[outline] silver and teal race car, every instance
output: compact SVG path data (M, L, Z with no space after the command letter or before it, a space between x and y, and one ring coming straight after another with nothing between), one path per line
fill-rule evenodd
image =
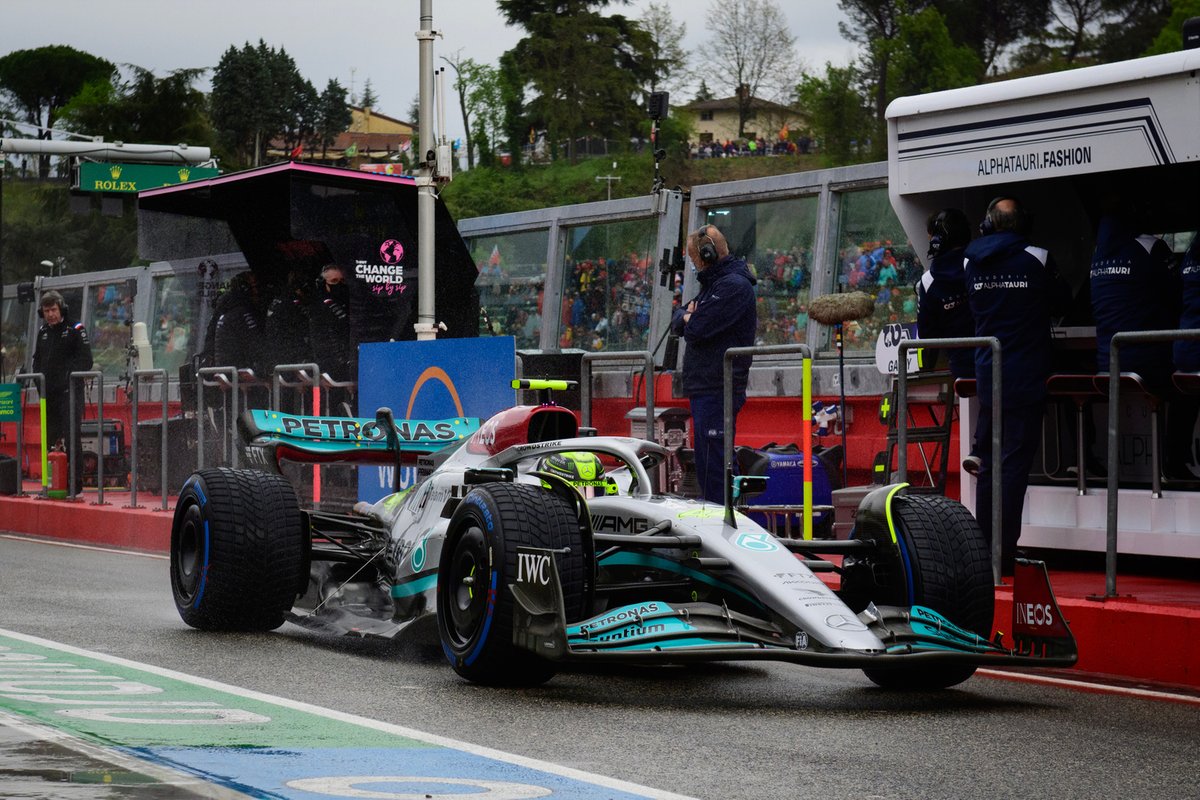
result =
M566 381L517 381L513 386L541 391L543 403L509 409L487 420L397 421L383 408L374 420L295 416L257 409L244 418L248 454L257 470L205 469L192 474L181 491L172 522L170 569L175 603L185 623L204 630L271 630L289 622L332 633L391 637L432 616L452 668L469 681L498 685L539 685L570 662L663 662L772 659L813 666L860 669L880 686L900 689L949 687L968 679L979 666L1066 667L1077 660L1076 643L1059 610L1041 562L1018 561L1011 638L992 633L994 595L987 543L972 515L961 504L940 496L910 493L904 484L879 487L863 499L851 539L779 539L736 509L764 479L731 476L728 505L659 494L655 482L667 450L651 442L622 437L580 436L575 414L549 399ZM282 460L417 465L421 478L414 486L342 515L304 509L278 467Z

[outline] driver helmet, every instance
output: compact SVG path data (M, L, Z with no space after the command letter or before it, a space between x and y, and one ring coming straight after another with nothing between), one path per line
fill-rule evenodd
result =
M617 490L616 482L606 476L604 466L596 454L585 451L567 451L544 456L538 463L538 470L562 478L585 494L615 494ZM602 491L588 492L588 489L602 489Z

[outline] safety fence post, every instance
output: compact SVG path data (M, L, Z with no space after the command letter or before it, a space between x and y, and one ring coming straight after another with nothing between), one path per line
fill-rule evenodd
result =
M162 502L161 509L165 511L168 507L167 495L168 491L168 393L169 377L166 369L139 369L134 371L132 382L131 417L131 447L132 453L130 475L130 501L127 508L139 508L137 498L139 487L138 463L139 457L139 415L141 379L155 377L161 381L162 389L162 418L160 467Z
M45 410L44 373L17 373L13 379L22 386L19 400L20 410L20 418L17 425L16 444L16 453L18 476L17 496L25 496L23 477L24 384L32 382L36 385L39 401L39 412L40 438L42 454L41 465L42 488L41 495L45 496L49 484L48 465L46 456L47 450L45 443L46 429Z
M802 535L804 539L812 539L813 529L811 434L812 411L811 382L812 349L808 344L789 344L785 345L762 345L730 348L725 351L723 363L723 468L727 474L734 462L733 409L733 360L744 356L800 354L802 363L802 437L805 444L803 504L803 520ZM731 501L729 480L724 481L725 506L729 509ZM693 436L700 435L693 430Z
M78 455L76 450L78 420L75 413L78 381L88 378L95 378L97 385L97 482L98 492L97 505L104 505L104 418L103 414L104 400L104 376L102 371L93 370L89 371L74 371L69 374L69 410L70 418L69 431L70 441L68 458L69 468L68 494L72 499L77 495L76 489L82 490L82 486L75 487L76 461Z

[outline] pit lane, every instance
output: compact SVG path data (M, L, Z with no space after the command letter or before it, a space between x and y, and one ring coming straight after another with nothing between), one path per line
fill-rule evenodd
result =
M0 628L281 697L661 790L699 797L961 797L965 796L1148 797L1192 796L1194 744L1200 731L1200 706L1080 692L1072 688L975 678L954 692L893 695L876 689L860 673L810 670L782 664L574 671L537 690L498 690L464 684L448 669L433 638L394 642L323 638L291 626L269 635L203 634L184 627L173 607L164 559L85 549L0 537Z

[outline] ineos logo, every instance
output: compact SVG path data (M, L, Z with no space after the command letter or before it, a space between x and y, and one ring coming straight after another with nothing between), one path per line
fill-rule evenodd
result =
M1038 603L1021 603L1016 605L1018 624L1047 627L1055 624L1052 607L1048 604Z
M518 560L518 568L517 583L534 583L545 586L550 584L550 558L549 554L519 552L517 556Z

